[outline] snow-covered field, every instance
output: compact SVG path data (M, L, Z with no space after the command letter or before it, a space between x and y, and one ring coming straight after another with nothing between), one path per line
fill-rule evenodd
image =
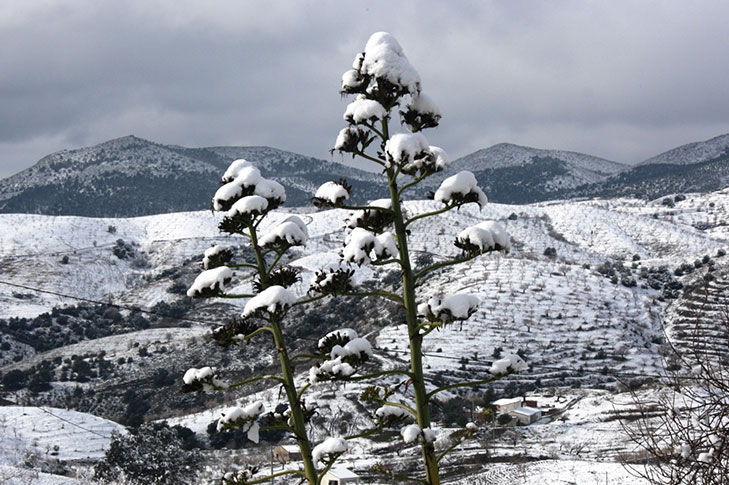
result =
M513 250L508 254L492 254L432 275L421 289L420 300L463 292L478 296L482 304L468 322L432 334L425 340L425 361L427 376L480 377L498 352L523 352L531 369L515 380L555 388L573 403L560 420L544 421L518 430L515 444L503 439L493 449L505 457L526 451L531 458L555 458L518 464L491 464L471 480L452 483L604 483L640 483L617 463L617 456L629 447L618 421L609 418L616 408L628 405L627 396L593 389L567 389L613 377L654 376L660 371L661 320L670 302L638 279L636 286L618 285L595 270L605 261L621 261L637 275L641 268L668 267L667 271L708 255L725 265L715 254L728 246L729 191L689 195L670 210L659 201L648 203L626 199L556 202L522 206L489 204L482 210L469 206L411 226L414 254L432 253L436 261L459 254L453 240L460 230L485 220L499 220L512 237ZM170 281L157 275L200 255L213 243L234 246L243 242L219 235L218 217L209 212L190 212L128 219L100 219L12 214L0 215L0 318L37 315L55 306L75 304L78 298L151 308L155 303L176 298L167 291ZM0 478L13 472L22 455L29 451L67 461L99 459L116 424L70 411L0 406ZM305 249L294 252L289 264L302 269L302 281L292 289L299 296L305 294L316 269L337 264L345 233L341 226L350 213L343 210L299 213L307 224L310 238ZM103 351L115 360L135 354L130 342L151 346L160 341L171 348L208 332L206 325L188 328L156 329L84 342L31 358L27 363L73 354L83 355ZM362 388L353 384L340 391L327 384L314 387L311 397L325 415L343 417L360 411L353 403ZM372 338L378 361L397 367L406 350L404 328L391 325ZM207 411L171 419L201 433L233 402L218 402ZM386 276L389 268L355 267L357 283L366 283ZM138 255L122 261L111 252L118 239L134 245ZM367 464L374 445L361 439L353 444L353 458ZM237 399L241 405L259 398L271 405L279 399L277 388ZM414 201L404 205L411 216L439 207L433 201ZM237 270L232 287L241 293L251 287L245 270ZM279 224L290 212L275 213L262 229ZM242 309L245 299L229 303ZM544 255L552 247L556 256ZM367 425L367 418L353 425ZM474 451L466 447L463 457Z

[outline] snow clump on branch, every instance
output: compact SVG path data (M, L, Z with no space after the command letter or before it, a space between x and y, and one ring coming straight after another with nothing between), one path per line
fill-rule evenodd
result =
M262 177L259 169L244 159L238 159L229 166L221 180L224 184L216 192L212 200L213 209L217 211L228 210L239 199L246 196L255 195L262 197L268 201L270 207L275 207L286 201L286 195L284 187L277 182Z
M247 317L252 316L264 310L272 314L282 311L294 304L297 300L296 296L291 292L282 286L271 286L249 300L245 305L242 317Z
M233 273L231 269L225 266L221 266L213 269L206 270L199 274L187 292L187 296L192 297L199 297L216 296L222 294L225 290L225 285L231 281Z
M393 236L390 232L386 232L377 236L362 228L356 227L345 239L345 246L342 251L341 256L344 261L360 265L369 263L373 260L381 260L396 257L398 253L397 246Z
M345 379L352 376L356 371L355 367L367 361L373 356L372 345L364 338L360 338L353 329L346 328L330 332L318 341L318 348L320 352L329 354L330 359L323 362L318 366L313 366L309 372L309 381L312 385L322 380Z
M184 385L182 391L185 392L194 392L201 391L206 393L215 390L227 388L227 383L220 379L216 372L216 368L207 366L199 369L197 368L191 368L187 370L183 377L183 381Z
M217 428L219 432L235 428L239 428L246 432L248 439L256 443L259 443L259 436L260 426L257 420L264 410L264 406L261 401L257 401L243 408L235 407L228 409L218 421Z
M398 41L391 34L384 32L377 32L372 35L366 44L364 52L358 55L353 63L353 69L363 75L372 77L378 80L381 79L399 87L404 91L411 94L417 94L420 90L420 76L410 63ZM356 80L355 74L348 74L348 81Z
M418 314L427 318L447 323L456 320L464 320L469 318L476 310L480 304L480 298L469 294L457 294L449 296L442 300L436 298L432 298L426 303L421 303L417 308Z
M387 113L384 107L377 101L368 99L363 95L359 95L355 100L350 103L347 107L343 118L350 123L359 124L364 122L377 120L386 116Z
M455 245L470 254L478 254L490 251L503 251L508 252L511 248L511 244L509 236L506 232L502 225L494 221L485 221L473 226L469 227L459 233L456 239Z
M205 250L203 259L201 263L204 270L213 269L222 266L230 261L233 256L233 252L229 249L219 245L214 245Z
M476 202L481 209L487 204L487 197L478 186L476 177L469 171L462 171L457 174L446 179L442 182L439 188L435 193L434 200L449 204L460 205L471 202Z
M494 361L489 371L492 375L498 376L513 372L519 372L527 370L528 366L524 360L519 355L511 354L501 359Z
M312 457L315 464L321 462L326 455L330 463L333 462L335 458L348 450L348 444L346 439L330 437L312 449Z
M330 181L321 185L316 192L313 199L315 203L318 202L322 207L329 206L335 206L343 203L344 201L349 199L349 190L344 186L332 181Z
M304 245L308 238L305 225L303 231L301 226L293 221L284 221L266 234L260 237L259 244L264 247L279 247Z

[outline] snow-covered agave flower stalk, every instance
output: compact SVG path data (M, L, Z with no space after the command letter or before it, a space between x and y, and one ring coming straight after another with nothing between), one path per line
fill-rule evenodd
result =
M348 442L344 438L328 437L321 443L314 447L312 451L312 457L315 464L321 462L328 465L336 460L337 457L346 452L349 448Z
M355 330L347 328L333 331L329 333L319 340L318 349L320 353L330 355L328 359L316 366L311 367L309 373L309 383L314 384L320 381L339 380L346 380L356 373L357 368L369 360L373 355L371 344L364 338L358 337Z
M413 442L420 438L422 439L424 443L431 444L435 442L439 433L438 429L429 428L421 429L419 425L415 423L401 428L401 435L404 442L409 443Z
M221 380L218 375L215 367L204 367L200 368L191 368L187 370L183 377L183 392L210 392L216 390L220 390L227 389L228 385L225 381Z
M296 295L282 286L270 286L249 300L245 306L242 315L243 318L255 317L264 318L279 315L287 309L297 301Z
M379 427L391 427L404 421L413 419L412 414L407 410L401 407L391 405L387 404L382 406L375 411L375 418Z
M490 373L495 376L500 376L511 373L516 373L528 370L528 366L524 360L517 354L511 354L493 362L489 370Z
M225 211L230 209L237 200L250 195L256 195L267 199L269 205L272 209L286 201L285 189L277 182L262 177L259 169L242 158L233 162L226 171L221 180L222 185L216 192L212 200L212 208L217 211Z
M308 232L305 223L297 216L291 216L259 238L259 243L262 247L274 249L278 252L282 252L293 246L304 246L308 239Z
M430 322L440 322L446 324L450 323L456 320L466 320L475 312L480 304L480 299L474 295L466 294L457 294L441 299L435 297L431 298L426 302L418 305L418 314L423 317L427 318Z
M354 211L346 221L347 227L354 229L358 227L378 234L383 232L389 226L393 223L394 217L391 208L391 199L378 199L370 202L366 205L373 208Z
M386 143L385 148L386 161L384 166L388 167L395 165L399 167L402 173L422 177L441 171L450 165L450 160L442 148L430 145L425 137L419 133L394 134Z
M455 241L456 246L464 251L469 255L475 255L493 251L499 251L508 252L511 248L510 238L502 225L494 221L485 221L473 226L471 226L460 232Z
M469 171L462 171L457 174L447 178L443 181L434 196L434 200L441 202L447 205L459 206L467 203L476 202L482 209L487 202L487 197L479 187L475 176Z
M233 429L240 429L247 433L247 438L258 444L260 427L258 420L264 410L264 405L261 401L257 401L244 407L234 407L227 410L219 420L217 426L217 431L223 431Z
M231 249L218 245L214 245L205 250L203 259L200 263L204 270L208 270L223 266L230 262L233 257L233 252Z
M188 297L203 298L220 296L225 293L225 287L232 279L233 273L231 269L225 266L221 266L216 268L207 270L199 274L187 292Z
M344 261L358 265L367 264L373 261L379 261L397 257L398 253L397 245L393 236L389 231L379 235L376 235L364 229L357 227L345 238L345 245L341 252L341 256Z
M340 179L339 182L328 181L323 184L318 188L311 202L318 208L335 207L341 206L350 197L351 187L345 181Z
M412 97L410 102L405 109L400 111L403 122L409 127L412 132L417 132L427 128L437 127L442 115L441 111L432 99L424 93L420 92Z

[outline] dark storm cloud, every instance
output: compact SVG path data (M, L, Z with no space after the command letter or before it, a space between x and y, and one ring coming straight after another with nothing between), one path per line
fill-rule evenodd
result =
M339 78L373 31L386 30L396 35L423 80L424 88L438 103L445 114L440 128L427 133L432 143L442 146L454 157L504 141L540 147L577 150L625 162L636 162L682 143L704 139L729 131L729 65L724 61L729 42L725 21L729 8L725 2L490 2L165 2L35 2L6 0L0 7L0 140L0 177L23 169L50 151L95 143L132 133L158 142L191 146L237 144L269 145L323 158L342 124L341 117L345 104L338 96Z

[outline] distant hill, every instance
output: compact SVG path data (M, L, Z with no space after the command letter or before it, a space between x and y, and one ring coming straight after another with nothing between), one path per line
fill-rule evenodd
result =
M470 170L475 174L484 190L492 201L504 203L528 203L558 198L570 190L578 187L603 181L613 175L629 168L627 165L580 153L557 150L547 150L502 143L476 152L454 161L451 171Z
M157 144L134 136L126 136L91 147L61 151L47 156L28 169L0 181L0 213L35 213L53 215L76 215L98 217L126 217L183 211L207 209L224 170L235 158L244 158L258 165L266 177L275 179L286 187L288 197L287 206L304 206L321 183L343 176L355 187L355 195L360 194L360 199L384 196L386 191L377 184L377 175L333 162L329 162L268 147L228 147L190 148Z
M655 199L666 195L684 192L707 192L721 189L729 186L729 133L705 141L686 144L651 158L629 169L600 182L583 186L564 194L568 197L582 196L591 197L600 196L604 197L627 196L648 199Z
M28 169L0 181L0 213L29 213L102 217L126 217L206 209L222 174L233 159L244 158L258 165L265 176L278 181L287 188L287 207L307 206L317 187L326 181L345 177L353 187L353 202L357 203L388 196L379 175L336 163L267 147L217 147L195 148L158 144L131 135L90 147L58 152L45 157ZM624 196L651 199L682 192L706 192L721 189L729 185L729 133L706 141L687 144L651 158L635 167L576 152L540 149L502 143L455 160L447 171L426 181L408 196L424 199L447 176L462 170L473 171L491 202L520 204L559 199Z

